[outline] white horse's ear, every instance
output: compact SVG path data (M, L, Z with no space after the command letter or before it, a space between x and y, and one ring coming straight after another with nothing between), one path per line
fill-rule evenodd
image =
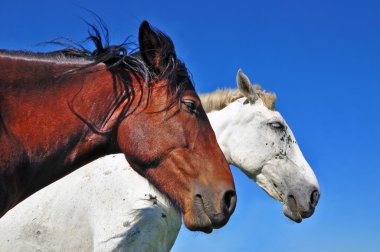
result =
M240 91L248 100L252 105L258 98L258 96L255 92L248 77L245 75L241 69L239 69L236 78L237 84Z

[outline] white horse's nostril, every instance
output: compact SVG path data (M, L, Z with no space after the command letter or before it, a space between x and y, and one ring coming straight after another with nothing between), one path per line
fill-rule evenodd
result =
M318 203L318 202L320 195L319 191L318 190L314 190L311 194L310 201L310 206L313 208L315 208Z

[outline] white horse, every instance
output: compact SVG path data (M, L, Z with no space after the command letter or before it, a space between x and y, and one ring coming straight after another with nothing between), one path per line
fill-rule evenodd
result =
M110 155L89 164L33 195L6 214L0 221L0 251L169 251L174 243L181 226L181 216L161 194L143 178L132 170L122 155ZM202 102L221 147L229 163L241 169L271 196L284 204L284 215L297 222L312 215L319 199L319 187L316 177L301 152L291 131L280 114L274 107L275 95L264 92L258 86L251 86L249 79L239 70L237 77L239 90L222 90L202 96Z

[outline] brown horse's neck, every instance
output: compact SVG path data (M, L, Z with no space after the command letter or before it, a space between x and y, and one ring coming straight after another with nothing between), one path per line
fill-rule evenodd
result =
M114 127L117 120L117 108L130 98L125 97L126 89L112 73L99 69L105 66L94 66L100 71L71 74L57 79L62 73L79 65L79 62L53 63L46 60L39 60L5 57L0 55L0 216L8 209L34 192L69 173L84 164L104 155L117 151L117 146L114 136ZM9 202L12 197L16 202Z

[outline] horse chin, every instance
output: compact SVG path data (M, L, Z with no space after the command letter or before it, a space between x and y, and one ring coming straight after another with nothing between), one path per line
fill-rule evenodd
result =
M284 215L288 217L290 219L297 223L301 223L303 218L302 217L300 212L296 201L294 197L290 196L292 197L288 197L287 202L284 203L283 210Z

